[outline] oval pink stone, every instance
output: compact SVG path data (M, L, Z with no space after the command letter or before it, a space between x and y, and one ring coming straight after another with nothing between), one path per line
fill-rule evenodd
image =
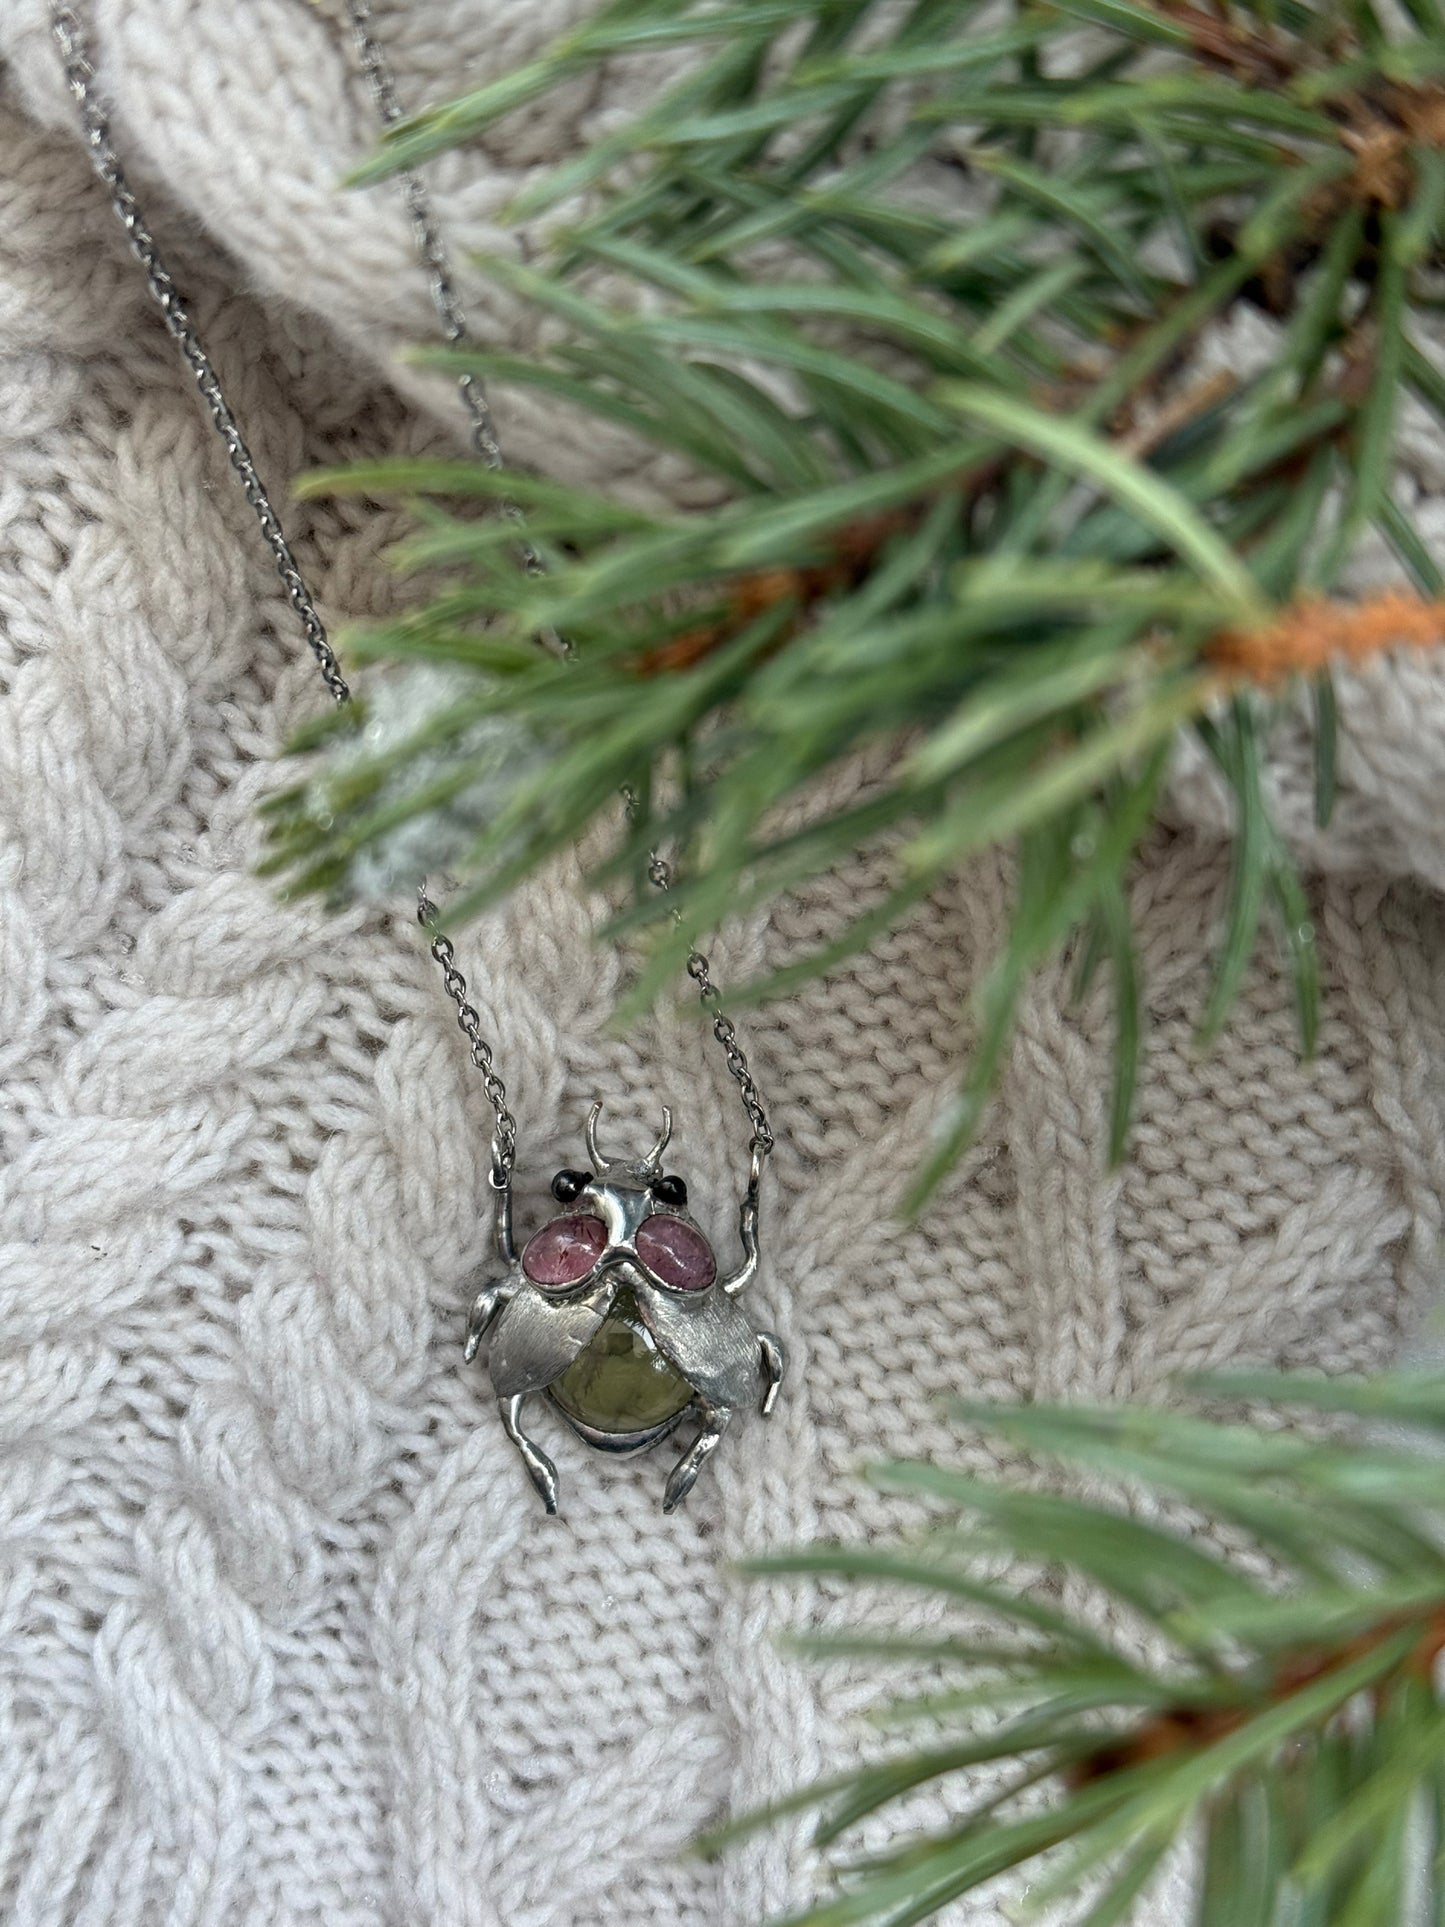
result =
M572 1215L556 1219L537 1232L527 1244L522 1255L522 1267L525 1274L537 1284L553 1287L575 1283L593 1268L606 1246L606 1231L602 1221L592 1215Z
M716 1266L710 1247L700 1232L686 1221L673 1217L655 1214L645 1220L636 1234L636 1249L643 1262L665 1283L679 1290L692 1291L705 1289L715 1280Z

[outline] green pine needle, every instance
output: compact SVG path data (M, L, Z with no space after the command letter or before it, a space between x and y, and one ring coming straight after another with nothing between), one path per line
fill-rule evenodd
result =
M1435 1679L1445 1640L1445 1473L1430 1434L1445 1432L1445 1380L1407 1373L1349 1384L1258 1374L1211 1382L1209 1390L1400 1421L1428 1435L1415 1446L1264 1431L1168 1411L961 1406L960 1415L1048 1462L1115 1481L1119 1502L1077 1499L920 1464L882 1468L883 1481L932 1499L938 1522L906 1549L813 1548L750 1562L749 1572L922 1588L944 1612L960 1601L987 1615L979 1630L930 1639L837 1631L797 1643L818 1654L929 1668L939 1683L881 1709L885 1730L927 1726L928 1742L858 1767L718 1830L702 1844L713 1853L785 1813L819 1809L816 1843L830 1849L864 1819L933 1781L955 1788L956 1821L874 1858L849 1863L837 1895L790 1919L789 1927L883 1927L928 1916L1008 1868L1029 1866L1029 1915L1057 1905L1077 1927L1150 1920L1149 1885L1171 1850L1191 1838L1203 1847L1195 1927L1411 1927L1445 1912L1440 1790L1445 1784L1445 1706ZM1215 1517L1243 1524L1273 1567L1268 1579L1129 1510L1128 1494L1181 1492ZM1049 1604L1045 1578L1014 1591L976 1575L972 1561L1006 1554L1036 1574L1069 1574L1155 1636L1142 1649L1125 1633L1102 1640L1086 1619ZM1020 1768L1007 1785L969 1794L969 1772L1002 1761ZM1399 1912L1405 1891L1416 1895L1416 1912Z
M615 0L532 64L395 126L355 181L369 185L472 139L607 59L666 57L668 76L642 114L525 189L513 214L539 223L525 264L505 254L483 265L549 322L535 355L422 345L418 360L589 411L717 481L729 499L708 513L645 513L595 492L465 463L375 463L307 478L305 493L345 489L413 501L418 525L397 561L419 575L413 612L342 640L353 659L446 667L467 718L387 735L388 683L369 690L385 755L344 734L270 810L268 870L337 898L421 846L462 880L453 922L494 903L635 790L648 804L605 870L642 879L649 845L667 849L679 881L666 903L643 885L609 935L640 934L649 950L622 1019L673 990L691 938L882 838L904 853L885 905L741 998L775 995L852 953L985 842L1018 842L1024 880L1007 949L979 993L975 1049L953 1114L911 1199L919 1209L978 1128L1028 972L1069 941L1107 968L1116 1017L1116 1075L1100 1131L1117 1160L1126 1141L1147 997L1129 927L1130 866L1180 731L1197 731L1236 797L1238 826L1227 921L1200 1035L1221 1030L1267 929L1291 971L1304 1050L1318 1034L1319 970L1308 900L1265 810L1263 707L1216 673L1218 638L1259 627L1295 595L1333 590L1361 538L1379 528L1423 594L1441 594L1442 574L1390 483L1402 390L1445 422L1445 380L1413 337L1445 239L1445 26L1438 0L1414 0L1386 34L1367 0L1268 0L1215 12L1178 0L1019 0L1006 17L969 0ZM1250 305L1278 325L1273 364L1238 380L1190 372L1201 336ZM881 741L897 748L880 789L787 835L778 815L860 751ZM1336 790L1336 719L1328 677L1316 679L1316 811L1327 822ZM955 207L910 182L944 141L971 193ZM503 502L517 505L547 573L526 573ZM498 728L526 752L500 756Z

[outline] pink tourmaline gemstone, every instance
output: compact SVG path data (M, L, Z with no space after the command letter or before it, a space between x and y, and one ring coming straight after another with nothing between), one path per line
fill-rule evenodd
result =
M602 1221L592 1215L575 1215L558 1218L538 1231L527 1244L522 1255L522 1269L529 1278L543 1286L560 1286L577 1282L592 1269L606 1246L606 1232Z
M677 1289L689 1291L702 1290L711 1285L716 1275L715 1260L707 1242L698 1230L683 1220L671 1216L654 1214L645 1220L636 1234L636 1250L646 1265L667 1284Z

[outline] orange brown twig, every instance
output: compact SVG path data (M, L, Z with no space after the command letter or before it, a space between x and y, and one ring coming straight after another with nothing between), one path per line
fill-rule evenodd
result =
M790 600L795 606L794 628L811 607L827 596L856 586L867 574L885 543L916 525L923 510L916 504L846 526L833 535L827 559L811 565L767 568L742 575L729 586L725 611L720 616L684 631L637 658L633 673L646 677L688 669L714 652L759 616Z
M1413 148L1445 146L1445 89L1435 80L1409 81L1376 77L1320 94L1316 104L1334 121L1340 143L1354 163L1347 177L1315 192L1303 206L1305 240L1321 242L1344 210L1354 204L1367 210L1398 209L1409 203L1416 186ZM1278 90L1307 75L1321 57L1339 61L1356 45L1344 35L1331 47L1315 48L1296 37L1247 25L1223 8L1210 12L1192 0L1153 0L1157 12L1185 30L1193 59L1248 88ZM1289 278L1289 263L1280 257L1265 265L1264 280ZM1280 165L1297 166L1301 157L1287 145L1280 145Z
M1205 661L1230 681L1271 687L1297 674L1310 674L1337 663L1358 663L1400 647L1427 648L1445 645L1445 602L1392 591L1354 605L1312 595L1293 602L1262 627L1221 629L1203 650ZM787 633L792 634L813 606L825 597L855 586L867 576L885 543L917 524L923 508L915 505L844 528L835 539L830 559L814 565L760 570L744 576L731 586L723 615L685 631L635 660L633 674L651 676L688 669L736 636L750 620L788 600L796 609Z
M1150 1715L1129 1732L1106 1741L1072 1768L1070 1779L1074 1785L1089 1784L1133 1767L1151 1764L1187 1749L1201 1750L1228 1736L1265 1707L1280 1703L1319 1680L1345 1669L1415 1623L1420 1635L1391 1676L1429 1680L1445 1647L1445 1606L1439 1606L1418 1620L1391 1615L1364 1633L1328 1651L1301 1654L1277 1666L1273 1676L1246 1705L1200 1707L1186 1704ZM1379 1694L1389 1683L1383 1680L1374 1690Z
M643 678L689 669L735 638L752 620L789 601L794 611L783 635L771 645L775 650L796 632L815 606L829 596L854 588L864 581L892 540L915 529L942 494L958 495L961 513L993 483L1004 465L1001 457L971 465L940 492L844 526L827 539L827 553L816 563L763 569L743 574L728 585L724 609L719 615L685 630L633 659L632 673Z
M1252 630L1226 629L1216 636L1205 651L1207 661L1234 679L1270 686L1294 674L1314 672L1336 662L1358 662L1399 647L1432 647L1445 643L1445 601L1430 601L1402 592L1387 592L1359 604L1347 604L1320 597L1305 597L1288 606L1268 624Z
M1239 22L1211 13L1187 0L1158 0L1157 11L1188 31L1191 50L1201 62L1216 67L1250 86L1278 87L1294 77L1300 63L1289 42L1252 29Z
M1116 447L1137 460L1145 458L1180 429L1233 394L1240 385L1240 377L1230 370L1220 368L1196 384L1172 396L1146 421L1128 426L1116 436Z
M857 587L868 575L891 540L916 528L939 497L935 494L845 526L831 535L827 557L814 564L768 568L744 574L728 586L723 612L636 656L631 666L633 674L645 678L688 670L733 640L750 622L786 601L793 603L793 614L783 634L771 646L775 651L797 632L816 605L828 597ZM1221 370L1168 401L1144 424L1133 423L1133 411L1144 395L1133 395L1115 415L1119 446L1141 458L1181 427L1229 396L1238 385L1238 376ZM963 507L981 497L1005 469L1004 458L997 457L973 466L947 486ZM1037 397L1044 406L1067 411L1088 389L1080 380L1076 392L1062 384Z

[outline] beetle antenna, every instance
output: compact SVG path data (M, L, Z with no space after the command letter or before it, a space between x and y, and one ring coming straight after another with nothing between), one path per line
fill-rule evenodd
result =
M672 1128L672 1115L669 1107L663 1106L662 1114L663 1120L662 1131L653 1148L641 1162L638 1168L641 1174L650 1178L660 1173L662 1156L670 1139Z
M591 1107L585 1129L586 1145L595 1175L600 1178L605 1177L610 1168L610 1161L601 1154L597 1142L597 1122L603 1107L602 1100L597 1100Z

